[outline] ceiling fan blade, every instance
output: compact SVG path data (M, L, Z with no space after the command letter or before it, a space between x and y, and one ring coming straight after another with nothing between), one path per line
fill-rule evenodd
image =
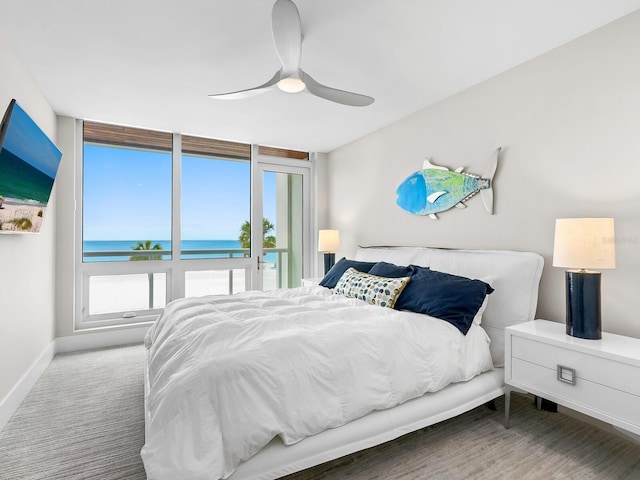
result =
M272 15L272 31L275 47L282 64L283 76L288 77L297 73L300 62L302 46L302 37L301 22L299 12L295 4L290 0L277 0L273 6Z
M317 96L334 102L350 106L368 106L374 102L374 98L368 96L328 87L319 83L301 69L299 71L300 78L304 83L308 91Z
M225 99L239 99L251 97L265 92L278 83L278 82L282 77L282 70L278 70L270 80L263 84L259 86L253 88L237 91L225 93L215 94L210 94L209 97L211 98Z

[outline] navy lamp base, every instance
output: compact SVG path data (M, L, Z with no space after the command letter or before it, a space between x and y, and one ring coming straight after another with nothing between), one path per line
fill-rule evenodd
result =
M566 271L566 334L572 336L587 339L601 339L601 298L600 294L601 276L600 272L588 270L580 270L578 271Z
M328 252L324 252L324 270L325 276L335 263L335 253Z

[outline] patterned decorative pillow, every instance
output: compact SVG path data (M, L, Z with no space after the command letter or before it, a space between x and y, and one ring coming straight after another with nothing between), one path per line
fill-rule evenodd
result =
M397 298L409 281L410 277L389 278L372 275L361 272L350 266L340 278L334 290L334 294L340 294L350 298L356 298L378 306L393 308Z

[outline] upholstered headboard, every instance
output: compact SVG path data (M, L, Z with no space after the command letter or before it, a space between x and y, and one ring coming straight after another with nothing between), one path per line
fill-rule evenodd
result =
M354 259L364 261L384 261L400 265L413 264L456 275L480 279L490 284L495 290L489 297L488 304L483 316L482 325L491 339L491 353L495 366L504 366L504 329L508 326L533 320L537 305L538 289L543 267L543 259L540 255L529 252L490 250L462 250L421 247L360 247Z

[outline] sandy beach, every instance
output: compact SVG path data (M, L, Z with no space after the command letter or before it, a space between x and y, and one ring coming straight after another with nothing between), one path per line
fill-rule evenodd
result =
M91 315L115 312L144 310L149 308L149 278L147 274L92 276L90 280L90 300L89 311ZM208 270L204 271L186 271L185 296L200 296L216 294L229 294L229 270ZM164 273L155 273L153 284L153 308L163 308L166 304L166 277ZM245 271L241 269L234 269L232 279L234 293L245 291ZM263 272L264 289L270 289L276 288L276 268L266 268Z
M90 303L89 310L90 314L100 314L112 312L144 310L149 308L149 276L144 274L94 276L90 277ZM217 271L193 271L187 272L185 296L201 296L215 294L229 294L229 270L219 270ZM153 308L162 308L167 304L166 293L166 274L157 272L153 277ZM234 270L234 292L240 292L245 290L244 270Z
M21 204L13 202L5 202L0 210L0 230L5 231L28 232L34 233L39 231L42 221L43 215L46 210L47 206L28 204Z

